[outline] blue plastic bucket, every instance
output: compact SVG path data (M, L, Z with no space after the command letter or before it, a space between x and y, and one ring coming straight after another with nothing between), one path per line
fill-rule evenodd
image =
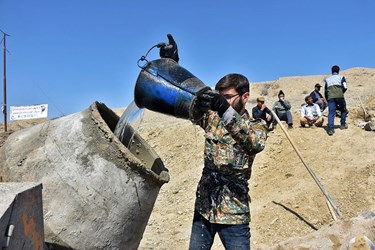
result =
M165 114L174 116L178 118L188 119L194 122L200 120L204 114L196 108L196 97L201 93L211 88L207 86L200 80L173 60L172 59L162 58L147 63L142 69L137 79L134 94L134 101L139 108L144 108Z

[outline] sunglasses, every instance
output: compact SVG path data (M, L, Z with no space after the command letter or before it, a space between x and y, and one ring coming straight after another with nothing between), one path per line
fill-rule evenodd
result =
M222 95L228 100L232 100L231 99L237 96L242 96L242 94L224 94L226 95Z

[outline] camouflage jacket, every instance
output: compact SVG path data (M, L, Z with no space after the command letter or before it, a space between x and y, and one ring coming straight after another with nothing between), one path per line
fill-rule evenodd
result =
M205 130L205 152L204 150L205 163L201 179L198 185L196 195L195 209L204 217L212 223L225 224L246 224L250 222L249 196L248 180L251 178L252 165L256 154L264 149L265 143L267 136L265 123L261 119L255 120L251 120L247 111L242 117L230 107L230 116L228 120L220 119L217 113L210 111L205 120L206 124L201 125Z

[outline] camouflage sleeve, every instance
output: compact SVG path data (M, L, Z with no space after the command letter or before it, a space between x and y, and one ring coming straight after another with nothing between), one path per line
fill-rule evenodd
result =
M235 141L241 145L247 151L252 153L256 153L260 152L264 149L267 136L267 130L266 123L262 119L250 120L245 119L241 117L238 113L234 111L235 112L231 112L232 116L230 120L228 119L224 121L225 127L231 135Z

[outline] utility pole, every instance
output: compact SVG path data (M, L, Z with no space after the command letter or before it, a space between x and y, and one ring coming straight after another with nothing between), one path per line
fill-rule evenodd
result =
M6 46L6 36L10 36L9 35L2 31L1 31L3 34L3 39L4 57L4 79L3 77L4 81L4 101L3 107L4 121L4 131L7 132L7 109L6 86L6 51L7 53Z

